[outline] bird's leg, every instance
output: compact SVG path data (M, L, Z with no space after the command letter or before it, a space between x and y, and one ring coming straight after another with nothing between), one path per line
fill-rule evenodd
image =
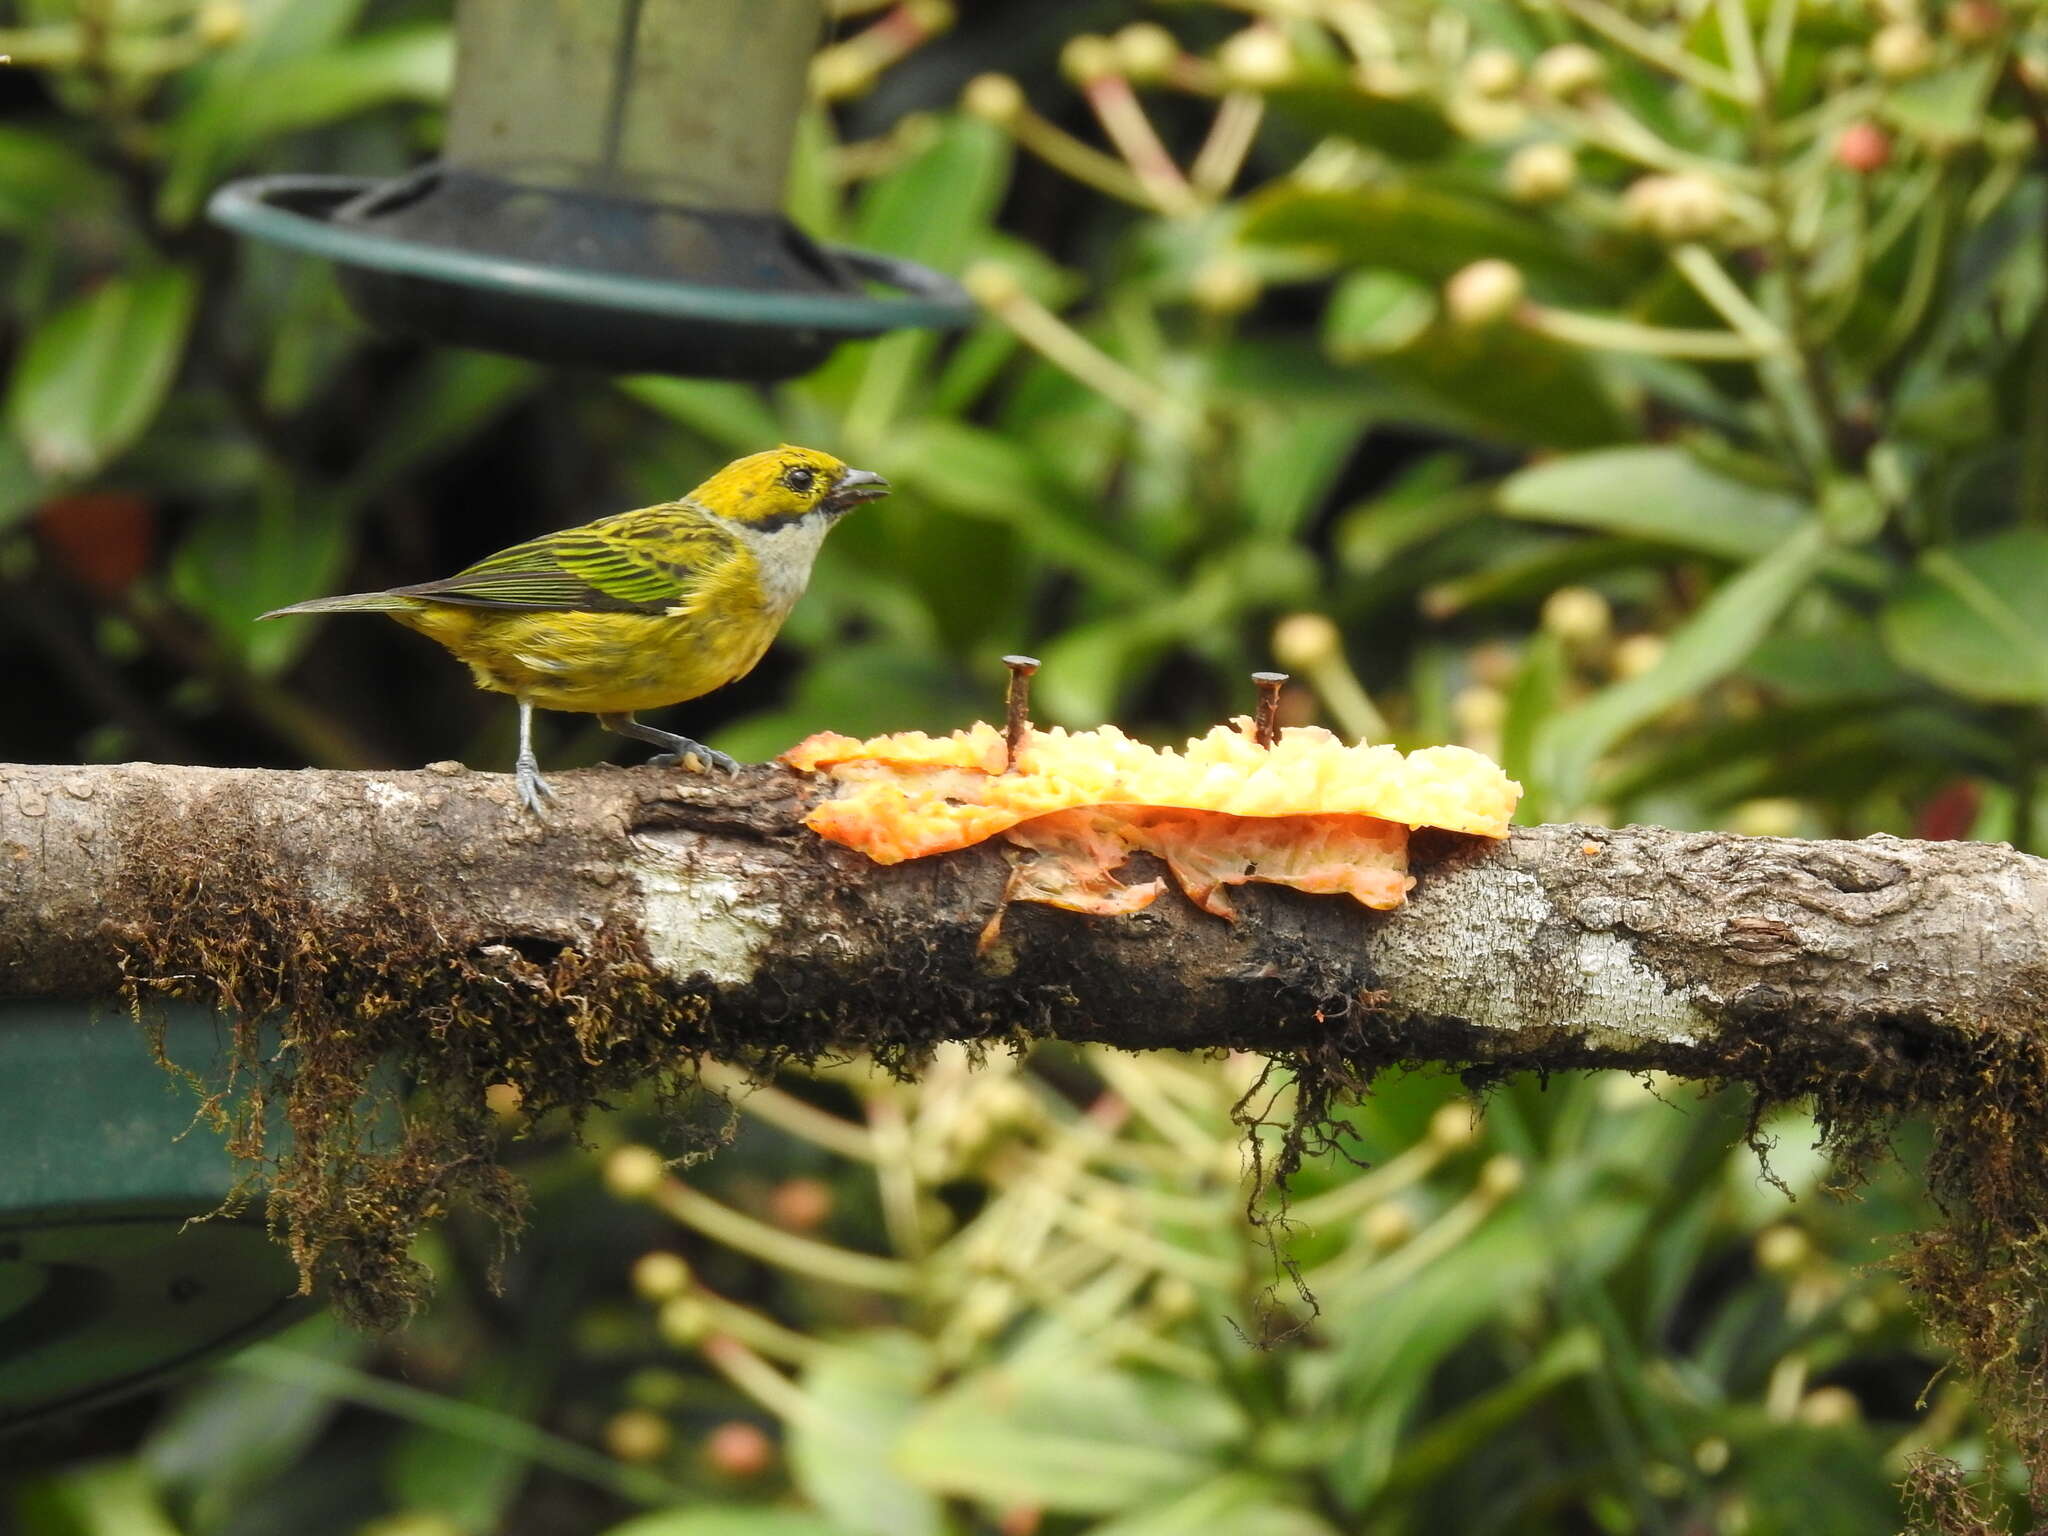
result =
M555 799L555 793L540 773L531 742L532 704L522 697L518 700L519 720L519 744L515 767L516 786L519 797L528 810L538 817L545 814L545 802Z
M650 760L652 765L665 767L687 764L692 757L705 765L699 772L714 768L729 773L736 772L740 765L734 758L679 735L657 729L637 721L631 713L598 715L599 724L607 731L662 748L662 752Z

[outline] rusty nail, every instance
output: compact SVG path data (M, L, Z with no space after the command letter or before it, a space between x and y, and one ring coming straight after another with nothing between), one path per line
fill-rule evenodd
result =
M1255 740L1260 747L1271 748L1278 740L1278 714L1281 689L1288 679L1288 674L1277 672L1257 672L1252 675L1252 680L1258 689L1260 697L1255 720Z
M1022 655L1006 655L1002 659L1010 674L1006 697L1007 715L1005 738L1006 742L1006 772L1014 768L1018 752L1030 728L1028 715L1030 679L1041 665L1036 658Z

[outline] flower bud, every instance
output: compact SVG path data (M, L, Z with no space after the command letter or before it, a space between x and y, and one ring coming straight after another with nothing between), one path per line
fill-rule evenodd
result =
M851 46L840 46L823 49L812 57L809 72L809 88L813 97L828 102L842 101L862 94L872 88L879 75L878 63L867 51Z
M962 1301L957 1316L958 1327L971 1339L979 1340L991 1337L1001 1330L1016 1310L1016 1295L1014 1286L1009 1281L993 1278L985 1278L971 1283Z
M1837 137L1834 149L1834 159L1841 167L1859 174L1869 174L1881 169L1889 162L1892 142L1883 129L1869 120L1859 120L1846 126Z
M1459 690L1451 699L1451 712L1460 734L1467 743L1492 743L1504 725L1508 708L1506 695L1498 689L1481 684L1473 684Z
M768 1208L770 1219L777 1225L789 1230L810 1231L821 1225L833 1212L835 1200L831 1186L824 1181L813 1177L793 1177L777 1183L769 1193Z
M1747 800L1734 807L1727 818L1729 830L1745 836L1795 837L1801 834L1806 820L1804 808L1798 800L1782 797L1765 797Z
M1477 1138L1477 1116L1470 1103L1463 1100L1454 1100L1442 1106L1433 1113L1427 1127L1426 1138L1440 1152L1456 1151L1469 1145Z
M645 1408L631 1408L615 1414L605 1425L604 1440L607 1450L617 1460L629 1463L643 1463L655 1461L665 1454L671 1444L672 1432L667 1420Z
M1180 1276L1159 1276L1153 1283L1147 1301L1147 1309L1152 1316L1164 1322L1177 1321L1193 1315L1199 1307L1200 1295L1193 1283Z
M1530 70L1530 84L1537 94L1557 101L1570 102L1600 87L1606 76L1605 60L1596 52L1583 44L1567 43L1551 47L1538 56Z
M1523 146L1510 157L1504 170L1504 183L1509 196L1518 202L1535 204L1552 201L1570 192L1577 182L1577 160L1571 149L1559 142L1539 142Z
M1480 1193L1491 1200L1505 1200L1520 1190L1525 1180L1524 1166L1519 1159L1503 1154L1496 1154L1481 1167L1477 1187Z
M1190 296L1195 305L1206 313L1225 316L1238 314L1250 309L1258 300L1263 290L1262 280L1250 264L1237 257L1219 256L1206 262L1193 273L1190 282Z
M667 1176L664 1160L651 1148L639 1145L627 1145L617 1149L605 1160L603 1178L607 1188L615 1197L624 1200L645 1199L658 1191Z
M1073 83L1084 87L1098 80L1119 74L1121 63L1119 52L1109 39L1093 34L1082 33L1071 38L1062 49L1060 59L1061 72Z
M1804 1397L1797 1410L1800 1421L1811 1426L1823 1428L1839 1427L1855 1423L1861 1418L1860 1402L1847 1388L1829 1385L1816 1388Z
M1383 59L1369 59L1359 65L1354 75L1357 85L1368 95L1388 100L1407 99L1419 91L1421 83L1415 72L1394 61Z
M670 1300L686 1291L690 1285L692 1276L689 1264L677 1254L662 1250L655 1250L642 1255L631 1268L631 1284L635 1292L644 1299L658 1302Z
M1623 639L1616 647L1612 658L1613 672L1617 679L1624 680L1645 674L1661 662L1665 651L1665 642L1661 637L1651 634L1637 634Z
M1517 90L1522 80L1522 67L1516 55L1506 49L1494 47L1479 50L1466 60L1462 73L1464 87L1483 98L1498 98L1508 96Z
M1544 602L1541 618L1542 626L1570 646L1584 648L1601 645L1610 637L1612 629L1612 609L1604 595L1588 587L1575 586L1556 589Z
M200 42L208 48L225 48L240 40L247 30L247 12L242 0L205 0L194 18L194 29Z
M662 1305L656 1317L656 1330L665 1342L678 1349L690 1349L702 1342L710 1328L710 1314L702 1299L686 1294L672 1299Z
M961 276L962 286L975 301L986 309L997 310L1016 300L1023 292L1021 281L1010 266L996 261L982 260L971 264Z
M1704 176L1688 172L1671 175L1654 174L1640 177L1625 190L1622 201L1624 217L1633 226L1673 244L1702 239L1719 228L1727 214L1727 200L1720 184Z
M1167 29L1154 23L1139 22L1128 25L1119 31L1113 39L1123 72L1133 80L1148 81L1160 79L1170 71L1181 55L1180 43Z
M993 72L976 75L962 91L961 106L969 115L1002 125L1014 124L1026 110L1026 98L1020 85L1011 76Z
M1923 73L1935 63L1936 51L1934 43L1924 27L1914 21L1897 21L1882 27L1869 44L1869 57L1874 71L1888 79L1904 79Z
M1813 1251L1810 1241L1802 1230L1790 1224L1778 1223L1759 1233L1754 1242L1753 1252L1758 1267L1768 1273L1783 1275L1797 1269L1809 1260Z
M1217 52L1217 64L1231 85L1253 90L1268 89L1288 83L1295 74L1296 62L1292 46L1282 34L1274 29L1254 26L1240 31L1224 42Z
M1310 613L1298 613L1282 618L1274 629L1271 642L1273 657L1279 667L1290 672L1311 673L1342 656L1342 638L1337 626L1326 616Z
M1483 258L1459 270L1446 281L1443 292L1444 313L1451 324L1459 328L1478 329L1498 324L1509 318L1526 298L1526 283L1519 268L1499 258Z
M1384 1202L1367 1207L1358 1220L1358 1236L1367 1246L1376 1251L1385 1251L1400 1246L1413 1236L1416 1225L1414 1216L1407 1206L1397 1202Z
M775 1457L775 1443L758 1425L742 1420L731 1420L716 1426L703 1442L703 1459L718 1473L731 1479L752 1479L765 1473L773 1464Z

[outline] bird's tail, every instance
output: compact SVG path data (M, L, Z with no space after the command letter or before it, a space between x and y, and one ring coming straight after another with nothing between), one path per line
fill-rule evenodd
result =
M420 599L397 592L382 592L344 595L314 599L291 605L259 615L259 619L268 619L286 615L350 612L402 612L415 611L425 606Z

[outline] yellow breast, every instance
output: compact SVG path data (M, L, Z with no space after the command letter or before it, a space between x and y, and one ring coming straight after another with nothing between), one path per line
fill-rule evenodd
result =
M663 614L512 610L441 604L391 616L437 641L470 667L479 687L520 697L542 708L585 713L623 713L656 708L698 697L746 675L768 649L787 610L767 599L752 560L726 562Z

